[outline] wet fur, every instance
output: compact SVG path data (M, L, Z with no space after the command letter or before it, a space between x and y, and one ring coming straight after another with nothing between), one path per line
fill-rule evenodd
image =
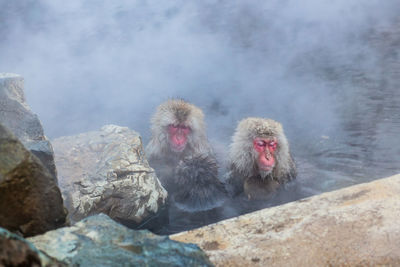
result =
M296 174L296 170L294 162L290 154L289 145L280 123L270 119L258 118L248 118L243 120L239 123L233 136L229 154L230 162L230 170L228 175L229 191L234 195L243 192L250 198L269 198L276 190L279 186L295 178ZM276 163L272 171L268 173L260 172L257 165L257 153L253 148L253 141L255 137L266 138L276 137L278 142L277 148L274 154Z
M159 106L151 120L151 128L152 136L146 148L146 153L150 166L154 168L159 179L170 195L170 199L173 199L183 210L206 210L219 204L218 196L212 196L212 194L218 194L222 187L218 179L218 169L214 153L212 151L207 139L203 112L195 106L182 100L169 100ZM170 149L167 127L172 124L177 125L179 124L188 126L191 130L186 147L182 152L175 152Z
M176 189L173 193L173 200L177 207L185 211L201 211L213 209L221 205L225 200L226 190L225 192L225 187L218 179L218 167L215 158L205 155L196 155L183 159L177 166L174 179L175 179Z

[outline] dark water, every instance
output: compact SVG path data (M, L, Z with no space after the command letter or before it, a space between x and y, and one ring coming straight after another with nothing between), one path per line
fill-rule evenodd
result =
M204 109L210 139L220 156L221 166L226 160L226 155L231 136L239 120L248 116L270 117L283 123L298 170L296 182L269 203L250 204L244 201L227 204L225 210L213 214L189 215L171 210L169 230L178 231L262 207L275 205L400 173L400 2L396 0L379 1L341 0L330 3L328 8L322 1L309 0L299 5L297 1L170 1L162 3L156 1L106 2L73 0L69 1L0 1L0 72L15 72L24 76L28 103L41 119L47 135L52 138L98 129L103 125L109 123L127 126L141 133L145 144L149 138L149 119L158 104L170 97L181 97Z
M370 41L376 49L380 49L380 59L368 70L353 69L349 68L341 71L334 79L332 85L336 88L341 88L341 92L336 93L336 109L338 116L337 128L328 136L323 136L316 138L314 144L308 149L303 147L293 150L296 155L304 155L303 159L297 158L300 171L299 180L313 193L324 192L400 173L400 38L398 29L393 28L392 34L378 40L374 39Z

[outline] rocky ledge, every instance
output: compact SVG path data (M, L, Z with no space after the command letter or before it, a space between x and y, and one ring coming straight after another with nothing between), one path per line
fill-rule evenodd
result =
M398 221L400 217L400 174L391 177L323 194L284 205L262 210L194 230L173 235L170 239L198 244L210 258L211 262L218 266L374 266L381 265L400 266L400 225Z

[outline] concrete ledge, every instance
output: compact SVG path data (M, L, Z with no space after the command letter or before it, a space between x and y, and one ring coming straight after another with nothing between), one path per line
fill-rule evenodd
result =
M204 250L216 266L357 266L374 266L379 265L400 266L400 174L391 177L334 191L280 206L262 210L194 230L173 235L170 239L197 244Z

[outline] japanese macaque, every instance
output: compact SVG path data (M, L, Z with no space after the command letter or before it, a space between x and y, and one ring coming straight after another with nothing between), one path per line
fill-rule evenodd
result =
M188 211L197 210L206 210L211 209L217 206L221 203L225 188L218 179L218 169L215 156L207 140L204 118L203 112L197 107L189 103L182 100L169 100L158 107L151 121L151 128L152 136L150 141L146 148L146 152L150 166L154 168L159 179L168 192L172 200L181 208Z
M239 123L233 136L229 154L230 160L228 178L228 182L231 194L236 195L242 192L250 199L267 199L273 196L277 189L283 184L295 178L296 174L296 170L294 162L289 151L289 145L282 128L281 124L271 119L257 118L246 118Z

